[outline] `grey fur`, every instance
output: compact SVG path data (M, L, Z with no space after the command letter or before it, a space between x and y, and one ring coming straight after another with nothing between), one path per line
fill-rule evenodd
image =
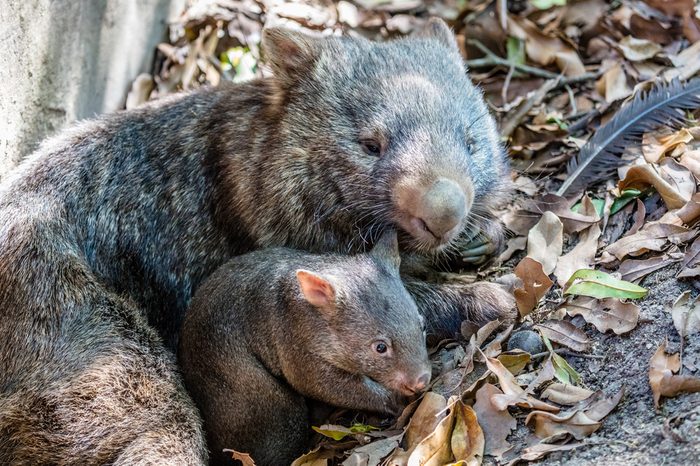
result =
M433 24L425 36L378 44L351 38L301 39L295 32L268 32L264 44L278 75L273 78L176 95L140 108L87 121L49 140L0 186L0 464L136 464L146 459L158 464L202 462L206 455L197 413L183 388L171 354L184 313L195 290L210 273L234 256L263 247L285 246L318 252L359 252L370 246L384 228L398 225L391 192L404 179L421 187L437 176L446 176L474 194L470 213L463 221L465 228L481 219L506 184L506 164L493 122L479 93L469 81L444 24ZM420 279L426 263L451 245L432 245L402 232L402 249L413 252L412 275L404 279L434 335L453 335L463 317L479 322L512 314L512 297L493 284L463 286L431 284ZM363 152L358 140L365 132L379 129L390 138L384 156L374 159ZM494 232L489 220L480 226Z
M202 411L212 463L231 463L229 454L221 452L225 448L250 453L259 466L288 464L307 449L310 436L309 403L315 401L346 408L398 414L402 401L401 384L430 374L422 317L399 277L398 264L389 257L391 249L380 243L370 253L355 256L317 255L286 249L272 248L236 257L217 270L197 291L182 327L178 357L188 391ZM298 269L308 270L331 282L337 293L333 309L319 309L305 300L295 274ZM383 354L375 353L372 344L379 339L390 342L390 350Z

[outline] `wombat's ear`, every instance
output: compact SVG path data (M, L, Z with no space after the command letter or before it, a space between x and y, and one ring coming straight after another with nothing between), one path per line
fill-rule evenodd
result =
M452 31L442 19L433 17L429 19L424 28L416 33L416 36L420 37L429 38L437 40L447 47L460 53L459 47Z
M299 32L283 28L271 28L263 30L262 41L266 61L272 66L275 76L283 80L294 79L310 70L319 53L319 40L315 38Z
M300 286L303 295L307 302L320 309L327 312L333 312L335 308L335 302L336 294L335 289L331 283L326 279L310 271L300 269L296 271L296 276Z
M376 243L370 253L373 256L378 259L389 263L390 265L398 270L400 263L400 258L397 235L395 230L389 230L385 231Z

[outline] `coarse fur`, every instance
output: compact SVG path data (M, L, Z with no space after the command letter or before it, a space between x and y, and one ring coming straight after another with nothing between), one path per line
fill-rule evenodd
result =
M317 252L361 252L387 227L397 226L414 271L420 272L422 258L430 259L458 243L463 234L450 232L437 245L425 231L413 230L393 198L397 185L419 191L440 176L464 190L470 213L458 222L465 230L480 222L507 181L505 160L492 120L481 97L466 76L452 36L444 24L433 22L422 36L384 43L345 38L311 39L300 34L275 30L266 34L264 47L276 76L241 84L202 89L82 123L47 142L0 185L0 464L133 464L148 461L157 464L198 464L207 458L198 417L177 373L171 350L177 343L177 332L193 293L209 274L233 256L265 247L286 246ZM451 336L464 318L480 322L511 315L513 299L495 284L445 285L426 282L415 276L403 277L426 320L429 333ZM369 156L358 142L367 133L383 142L381 157ZM491 233L495 222L479 225Z
M406 397L426 389L430 375L430 364L425 343L424 320L400 279L395 234L393 240L387 234L367 255L316 255L288 249L270 248L236 257L215 271L197 291L183 324L179 344L178 359L187 389L202 413L212 464L233 464L230 454L222 452L224 448L250 453L258 466L289 464L309 447L311 429L309 404L316 402L351 409L398 414ZM377 342L387 344L383 354L376 351ZM420 384L414 389L413 381L420 379Z

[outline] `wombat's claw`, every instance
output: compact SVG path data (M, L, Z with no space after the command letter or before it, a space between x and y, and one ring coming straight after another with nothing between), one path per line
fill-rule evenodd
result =
M496 251L496 247L490 239L482 235L477 235L467 244L465 249L461 252L462 262L477 265L485 263Z

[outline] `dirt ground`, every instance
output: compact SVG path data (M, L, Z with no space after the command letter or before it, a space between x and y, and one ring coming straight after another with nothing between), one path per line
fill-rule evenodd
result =
M680 348L680 339L673 325L670 313L671 304L679 294L689 289L698 294L691 285L674 277L679 267L670 266L645 278L640 284L649 289L649 295L638 303L641 309L639 325L627 335L601 334L577 317L572 320L577 325L584 324L587 334L596 341L592 354L605 356L602 360L567 358L582 376L585 385L592 389L601 389L610 395L624 386L626 391L622 402L605 420L601 429L586 440L588 445L569 452L553 453L538 464L575 466L582 465L700 465L700 393L683 394L675 398L663 399L660 410L655 410L648 378L649 360L663 340L668 337L670 351L675 352ZM687 338L683 351L683 373L696 373L700 362L700 334Z

